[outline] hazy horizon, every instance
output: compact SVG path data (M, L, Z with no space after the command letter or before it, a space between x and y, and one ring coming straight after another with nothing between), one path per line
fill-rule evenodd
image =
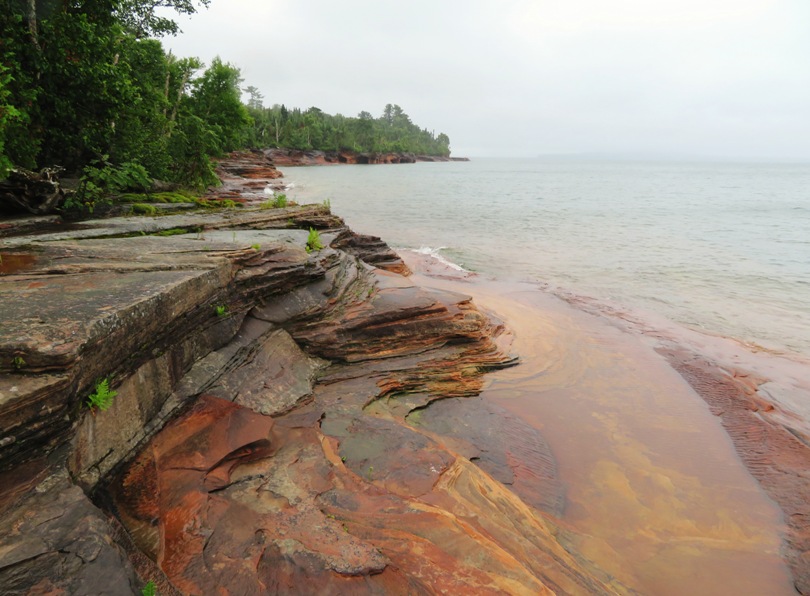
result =
M333 3L320 0L212 0L211 8L179 21L184 32L162 42L178 56L198 56L208 64L215 55L240 68L245 83L259 88L266 105L280 104L305 109L314 105L327 112L354 116L364 109L379 117L386 103L398 103L418 126L450 135L453 156L534 157L551 154L672 155L701 160L810 161L810 35L810 2L795 0L685 0L651 3L640 0L621 0L608 4L594 0L573 0L562 5L548 0L505 0L501 2L446 0L440 3L417 0L403 7L355 0Z

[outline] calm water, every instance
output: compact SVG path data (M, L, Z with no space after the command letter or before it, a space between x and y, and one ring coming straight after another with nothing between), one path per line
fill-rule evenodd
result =
M608 304L661 314L680 324L773 349L810 356L810 165L718 164L605 162L595 163L481 159L464 163L286 168L286 180L294 185L287 195L300 202L331 201L332 208L357 231L379 235L395 247L440 249L440 255L466 268L499 278L542 281L555 291L578 294Z

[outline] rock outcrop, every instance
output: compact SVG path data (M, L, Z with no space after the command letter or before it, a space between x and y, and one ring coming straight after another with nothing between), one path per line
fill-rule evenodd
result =
M87 222L37 235L8 237L2 255L17 255L0 279L0 307L4 315L0 337L0 483L0 590L4 593L138 593L147 580L155 582L161 594L254 594L277 593L602 593L623 588L562 545L554 519L563 502L551 455L537 433L475 397L484 385L486 371L515 364L502 323L478 310L468 296L414 286L402 261L379 239L356 236L322 205L276 209L247 209ZM265 164L256 154L225 163L235 189L241 176L251 194ZM88 398L105 378L115 394L107 410L87 408ZM322 250L307 245L309 227L321 229ZM476 411L488 423L475 425Z

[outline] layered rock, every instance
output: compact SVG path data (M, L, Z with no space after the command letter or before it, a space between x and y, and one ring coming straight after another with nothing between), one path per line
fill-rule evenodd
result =
M0 471L6 492L0 502L0 590L4 593L50 592L99 593L98 581L113 582L112 592L138 593L146 580L155 580L161 594L228 593L489 593L612 592L623 588L560 545L553 517L563 502L550 454L537 434L481 401L463 402L482 390L485 371L514 364L503 324L475 308L468 296L418 287L399 273L408 270L381 240L355 236L322 205L94 221L41 235L9 238L9 248L24 258L0 280L0 306L5 314L0 341ZM104 378L116 394L106 411L87 408L88 397ZM222 166L247 175L256 155ZM309 227L320 227L323 250L307 247ZM486 428L472 424L476 412L489 420Z

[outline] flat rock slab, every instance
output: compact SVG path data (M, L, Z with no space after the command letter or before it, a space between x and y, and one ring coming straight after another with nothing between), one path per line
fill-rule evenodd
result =
M4 510L0 516L0 591L4 594L106 594L128 596L137 592L142 584L128 560L127 553L111 540L108 521L79 488L71 484L65 474L52 477L36 485L24 506Z

